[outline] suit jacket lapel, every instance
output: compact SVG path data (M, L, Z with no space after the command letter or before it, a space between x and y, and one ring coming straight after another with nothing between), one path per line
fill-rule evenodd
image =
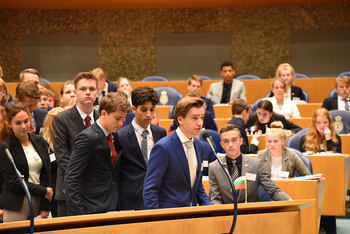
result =
M157 129L156 129L154 125L150 125L154 141L154 143L158 142L161 138L159 133Z
M103 147L104 150L105 148L105 153L104 155L106 159L109 163L112 168L111 161L111 154L110 147L108 141L108 140L105 135L101 128L99 127L97 123L94 123L92 126L92 128L96 133Z
M29 177L29 173L28 164L24 151L20 142L17 137L12 137L13 139L13 148L15 152L13 155L14 158L18 158L20 161L24 170L24 174L25 178L27 178Z
M78 111L76 106L75 106L71 108L71 118L74 123L78 129L79 131L80 132L84 130L85 128L83 121Z
M175 130L174 132L171 136L171 139L174 141L171 143L174 149L173 152L175 152L178 157L181 164L183 170L187 179L189 185L191 188L191 181L190 177L188 161L185 153L183 145L178 136Z
M136 154L140 160L142 164L147 170L147 166L145 161L142 155L142 154L139 143L138 142L135 132L131 123L127 126L128 130L128 138L133 148L136 152Z
M45 167L46 171L48 171L47 164L43 162L47 161L47 159L42 158L49 153L47 152L49 151L45 152L45 148L43 148L38 138L33 139L35 138L31 135L33 134L29 134L29 136L30 140L34 147L41 159L43 163L43 167Z
M112 133L114 138L114 147L117 153L117 157L113 165L113 169L114 168L118 161L121 160L121 157L120 157L123 151L123 147L120 143L118 139L118 133Z

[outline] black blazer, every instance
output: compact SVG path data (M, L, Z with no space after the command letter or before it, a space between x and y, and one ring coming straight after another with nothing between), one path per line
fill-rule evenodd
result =
M292 86L291 89L291 100L293 100L293 97L299 97L301 101L302 100L306 100L305 99L303 92L301 88L296 86ZM272 93L271 91L269 97L273 97L274 95L273 91Z
M111 150L107 139L104 133L97 123L94 124L80 133L76 138L68 165L65 177L65 186L67 206L69 215L79 215L101 213L111 211L116 211L118 206L118 189L119 175L121 168L121 156L123 151L123 147L119 142L117 133L113 133L114 143L114 147L117 153L117 157L113 164L111 162Z
M27 160L20 142L14 135L4 140L1 144L6 143L9 145L9 150L12 155L17 168L24 177L29 190L32 196L36 196L41 198L40 207L40 211L49 211L50 209L49 201L45 198L47 191L47 187L51 187L51 182L50 161L46 142L40 135L32 134L28 134L30 140L41 159L43 163L43 165L40 176L40 185L34 184L28 181L29 175L29 170ZM0 197L0 207L9 210L20 210L23 204L25 193L21 184L16 175L13 165L3 150L0 150L0 169L1 173L4 178L3 191Z
M334 110L338 110L338 97L329 97L331 98L326 98L323 103L322 106L322 108L324 108L328 110L329 111Z
M119 139L120 143L124 146L124 151L121 157L122 170L121 171L121 177L120 204L121 210L141 210L145 209L143 201L143 187L145 175L147 170L147 166L143 158L140 147L138 143L136 135L131 123L123 128L118 131ZM155 143L167 135L166 130L160 127L151 124L151 129Z
M39 134L41 127L43 126L43 122L45 118L47 113L48 113L47 111L39 108L35 108L34 112L33 110L34 115L35 123L36 121L36 126L35 133L38 134Z
M215 118L215 113L213 107L213 105L211 99L204 97L200 97L205 101L206 105L206 110L212 113L212 118Z
M302 130L302 128L289 121L282 115L276 114L274 113L269 122L265 124L262 124L262 134L265 134L266 132L266 125L270 128L271 123L274 121L281 121L284 127L284 129L290 130L296 133L301 130ZM254 114L251 114L248 121L245 127L250 129L254 124L258 118L257 117L257 113L252 113Z
M259 149L257 145L251 144L249 148L249 144L247 136L245 131L245 127L243 119L234 116L228 123L228 124L232 124L236 126L239 130L241 134L241 138L243 139L243 142L241 146L240 145L241 153L246 154L256 154Z
M53 119L52 124L52 138L56 159L58 168L57 175L56 191L55 200L66 200L64 189L64 178L76 136L85 129L83 121L78 111L76 106L57 114ZM98 120L98 113L95 109L94 114L94 121Z

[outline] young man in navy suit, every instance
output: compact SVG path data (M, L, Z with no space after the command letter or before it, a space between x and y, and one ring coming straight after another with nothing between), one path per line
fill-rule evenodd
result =
M58 114L53 118L52 125L52 137L53 145L58 167L55 199L57 200L58 208L57 212L59 217L66 216L68 215L64 185L64 178L76 136L86 128L92 125L98 118L98 112L93 109L93 104L98 95L97 82L97 78L90 73L92 72L81 72L75 77L74 82L76 96L78 101L78 104L69 109Z
M123 151L123 147L119 141L117 131L123 124L123 120L131 109L130 104L125 93L120 92L114 92L108 94L101 99L99 110L99 119L90 127L81 132L76 138L67 169L65 179L65 187L68 210L69 215L79 215L101 213L118 210L118 195L119 176L121 168L121 156Z
M118 131L119 139L124 148L121 158L122 169L121 172L121 187L120 192L121 210L143 210L144 206L142 193L143 191L143 185L147 167L149 155L154 144L167 135L166 129L151 124L159 98L157 94L153 89L146 86L141 86L132 91L131 97L132 101L132 110L135 115L135 117L131 123ZM141 136L146 129L147 133L145 137ZM142 149L143 144L144 142L144 152Z
M95 101L94 106L99 104L102 98L111 92L116 92L117 90L117 84L110 82L106 80L106 76L104 72L101 68L94 68L96 69L92 70L92 74L98 79L98 87L99 93L98 97Z
M166 208L185 207L201 205L211 205L209 198L205 192L203 187L201 170L203 161L204 147L194 136L199 134L202 128L206 105L202 98L185 97L178 102L175 108L175 119L179 127L175 130L173 134L163 138L155 144L151 152L145 179L144 184L143 196L145 209L153 209Z
M346 76L344 76L336 78L335 90L338 94L337 97L330 97L325 99L323 103L322 108L326 108L328 111L333 110L344 110L349 111L349 107L350 83L350 78Z

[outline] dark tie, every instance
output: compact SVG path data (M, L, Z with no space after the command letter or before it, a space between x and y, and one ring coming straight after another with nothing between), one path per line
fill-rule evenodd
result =
M147 137L148 131L146 130L144 130L142 134L141 150L143 158L144 158L146 165L148 164L148 152L147 141Z
M232 160L231 176L233 181L233 182L239 177L239 173L238 168L236 164L237 162L236 160ZM239 190L236 190L237 198L239 194Z
M108 141L111 151L111 160L112 166L114 162L117 157L117 153L114 147L112 136L112 134L109 134L107 137Z
M345 110L348 111L349 111L348 99L344 99L345 103Z
M86 116L85 121L85 128L89 128L87 127L91 126L91 120L90 116Z
M102 91L102 97L105 97L105 91Z
M31 125L29 131L29 133L34 134L35 132L35 128L34 130L33 125Z

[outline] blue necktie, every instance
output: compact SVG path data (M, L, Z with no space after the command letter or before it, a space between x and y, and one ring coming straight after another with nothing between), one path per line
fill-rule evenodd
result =
M348 111L349 111L348 99L344 99L345 103L345 110Z

